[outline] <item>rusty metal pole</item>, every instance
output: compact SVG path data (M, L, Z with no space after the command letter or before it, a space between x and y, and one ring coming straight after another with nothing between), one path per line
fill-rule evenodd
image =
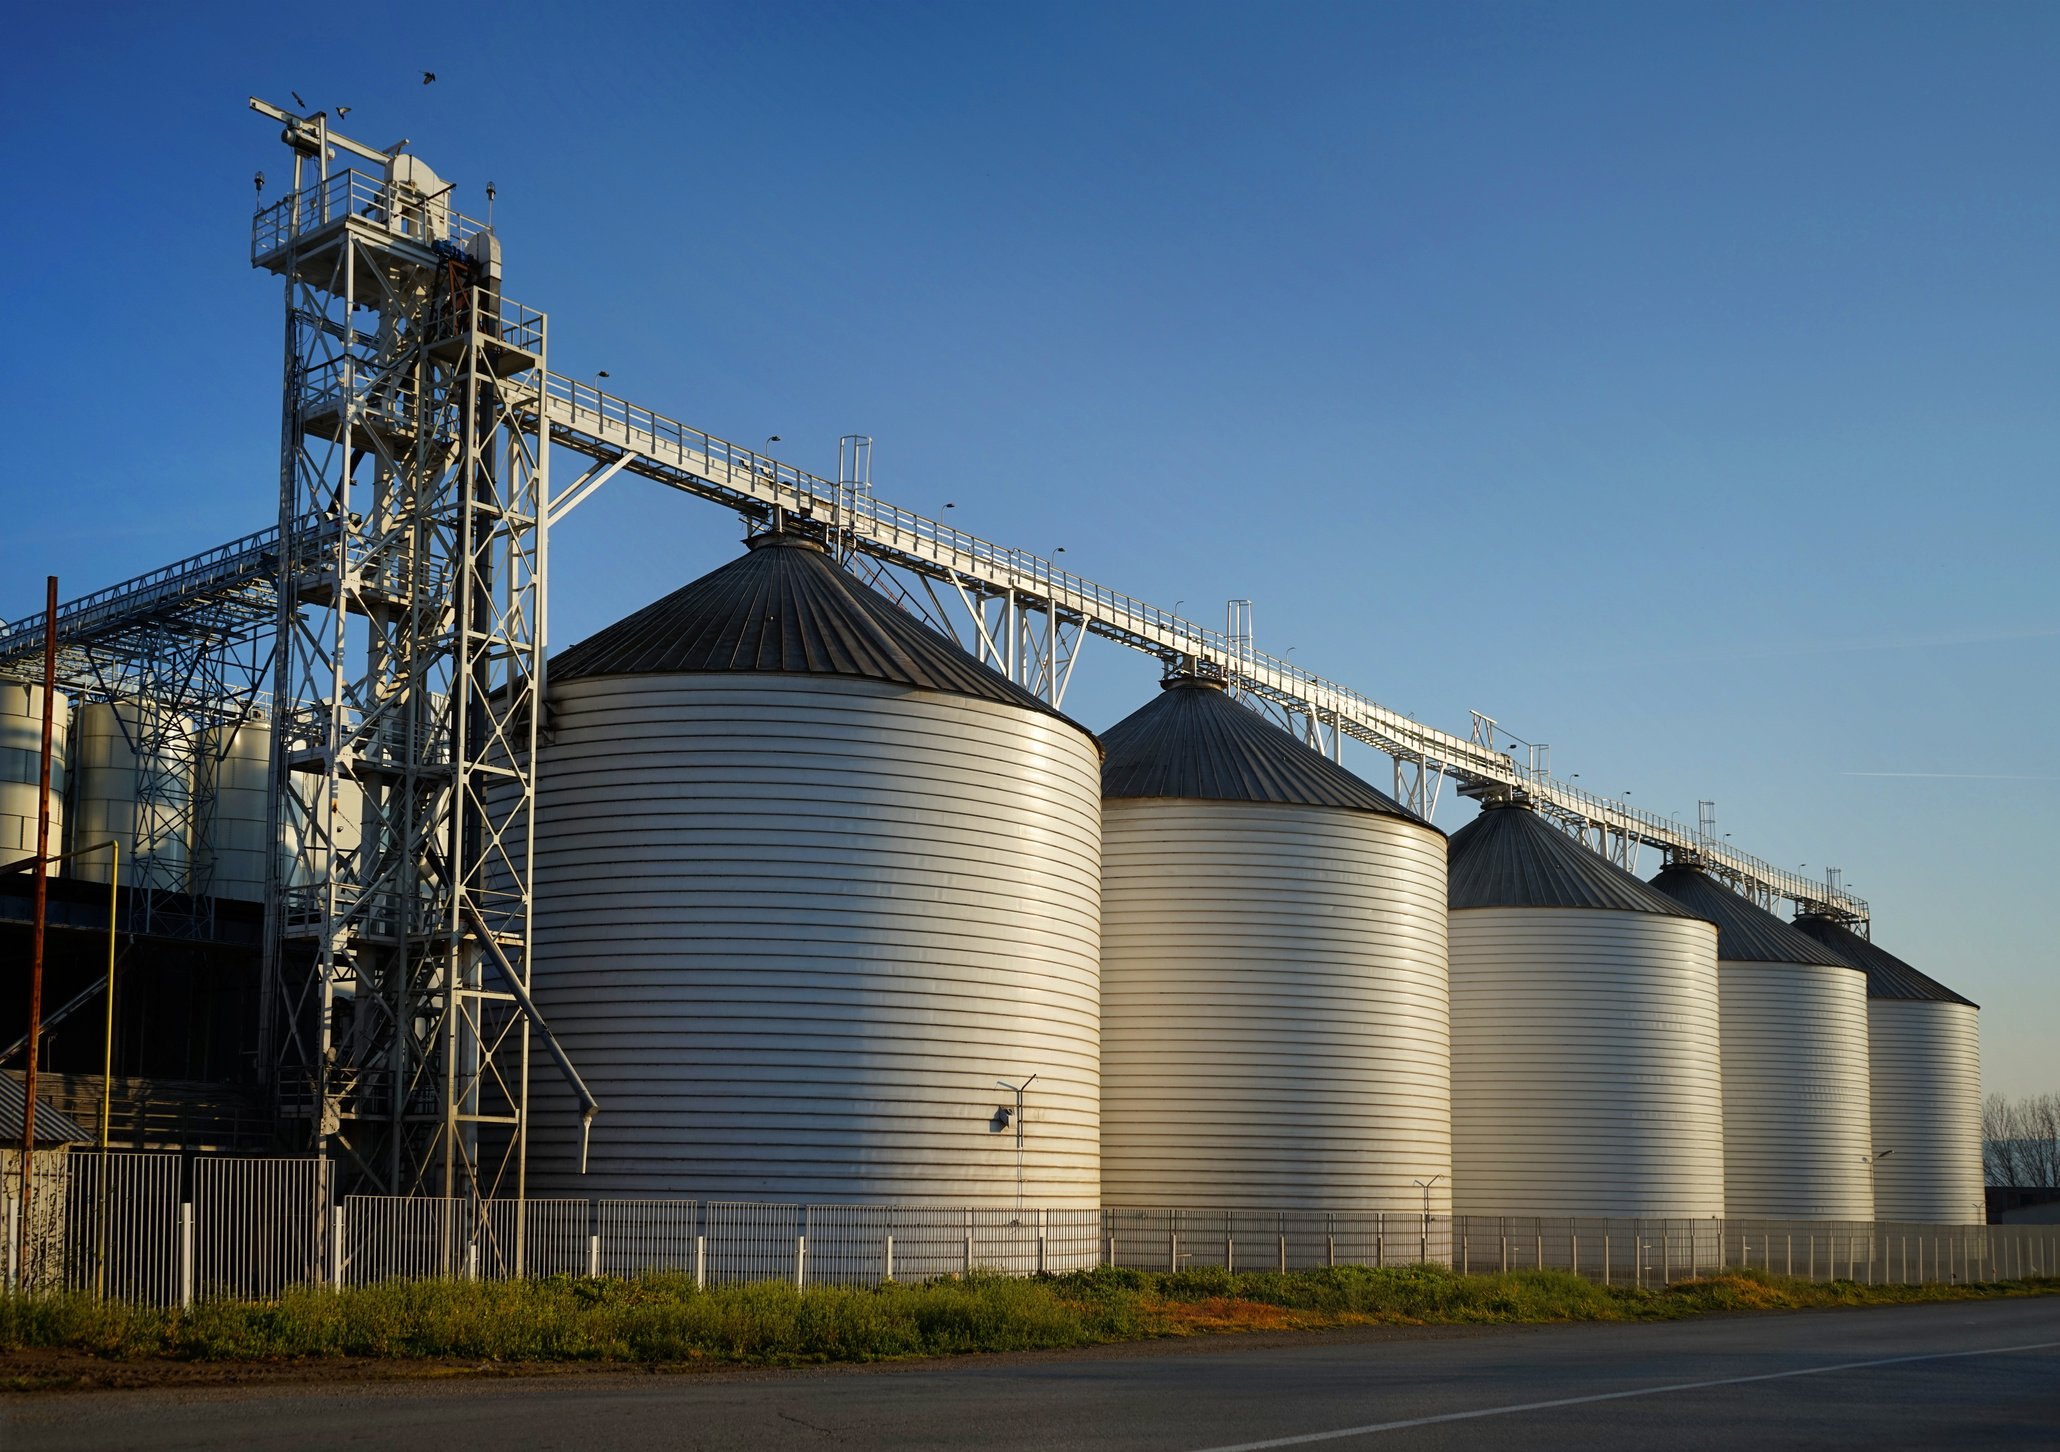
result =
M25 1288L30 1235L41 1008L45 944L56 657L56 616L58 604L58 578L47 577L37 839L34 882L28 1050L24 1089L25 1098L18 1239L14 1257L17 1284Z

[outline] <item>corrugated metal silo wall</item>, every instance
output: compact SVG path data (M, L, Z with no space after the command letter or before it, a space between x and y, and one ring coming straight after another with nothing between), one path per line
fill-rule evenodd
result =
M75 789L72 841L86 844L113 839L120 843L124 886L147 880L152 886L186 888L190 861L193 786L191 762L185 751L163 754L132 749L131 742L189 732L192 725L154 701L83 705L75 714L73 741ZM111 859L104 853L75 858L73 875L88 881L107 882ZM160 807L149 813L139 804L147 788ZM153 863L147 876L138 878L139 858Z
M1447 1211L1450 1179L1449 1019L1446 978L1446 842L1440 834L1405 821L1357 811L1239 802L1114 798L1103 805L1103 1184L1111 1205L1420 1211L1424 1193L1411 1182L1438 1176L1431 1208Z
M535 997L601 1103L587 1176L576 1175L576 1120L557 1074L540 1058L533 1068L530 1192L1011 1207L1019 1190L1015 1137L993 1115L1011 1097L995 1083L1033 1075L1020 1189L1025 1207L1084 1207L1099 1204L1099 758L1086 734L1047 714L979 700L829 676L722 674L583 678L553 690L552 743L544 750L536 852Z
M0 861L36 854L39 811L42 685L0 680ZM64 807L70 714L69 703L61 692L53 698L53 763L51 809L51 850L63 850Z
M266 891L271 857L280 836L271 819L268 785L273 735L269 724L259 720L212 726L202 733L199 762L202 808L195 835L193 889L218 897L262 901Z
M1981 1094L1978 1010L1966 1004L1927 1000L1871 999L1868 1004L1873 1139L1877 1150L1894 1151L1876 1163L1874 1195L1878 1218L1941 1223L1979 1223L1985 1219L1981 1138Z
M1832 966L1722 961L1719 965L1724 1102L1725 1200L1727 1213L1735 1217L1865 1220L1873 1216L1867 1158L1871 1154L1866 979L1860 971Z
M1722 1090L1715 928L1704 921L1653 914L1570 908L1479 908L1450 913L1454 1122L1454 1209L1460 1213L1704 1217L1724 1214Z

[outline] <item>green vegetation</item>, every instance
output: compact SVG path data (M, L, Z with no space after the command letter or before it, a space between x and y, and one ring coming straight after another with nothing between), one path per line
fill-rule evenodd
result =
M1962 1286L1866 1286L1851 1282L1817 1284L1746 1271L1679 1283L1664 1289L1608 1288L1556 1271L1463 1276L1436 1267L1342 1268L1282 1274L1194 1270L1178 1274L1106 1270L1032 1279L991 1276L850 1290L761 1284L700 1290L680 1279L569 1279L484 1283L398 1281L341 1292L299 1289L269 1302L207 1301L186 1312L104 1304L84 1295L0 1296L0 1353L44 1348L115 1359L158 1358L235 1362L338 1358L461 1359L468 1361L780 1364L875 1360L971 1352L1074 1347L1166 1336L1383 1324L1668 1320L1716 1312L1870 1305L2060 1293L2060 1280Z

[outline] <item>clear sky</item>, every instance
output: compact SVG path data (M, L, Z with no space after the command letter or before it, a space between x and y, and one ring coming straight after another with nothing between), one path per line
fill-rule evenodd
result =
M352 108L343 129L377 145L407 136L475 214L494 181L511 296L551 313L551 362L688 421L829 473L840 433L873 433L879 494L1012 545L1065 556L1077 572L1213 624L1229 596L1253 597L1260 645L1451 730L1475 707L1552 748L1557 773L1688 820L1711 797L1735 843L1780 863L1836 864L1876 908L1876 940L1982 1003L1988 1085L2013 1094L2060 1090L2055 720L2060 717L2060 182L2060 8L2050 4L758 4L348 6L326 27L292 7L34 6L11 22L0 101L7 147L0 411L12 442L0 546L0 617L36 609L45 572L75 595L269 523L276 509L280 291L246 264L253 171L287 174L287 154L244 97ZM566 644L733 554L731 515L619 479L554 534L553 642ZM1152 663L1092 642L1068 704L1091 727L1113 723L1151 690ZM1362 750L1347 762L1382 783L1386 760Z

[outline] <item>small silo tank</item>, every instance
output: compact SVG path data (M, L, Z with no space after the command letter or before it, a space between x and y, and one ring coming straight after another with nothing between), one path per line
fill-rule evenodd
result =
M1796 928L1864 971L1867 980L1874 1206L1877 1220L1950 1224L1983 1223L1986 1218L1981 1123L1981 1090L1978 1006L1831 918L1806 914L1795 921Z
M1491 804L1451 838L1449 935L1453 1031L1454 1209L1458 1214L1707 1217L1725 1213L1722 1085L1715 927L1543 820L1522 803Z
M0 680L0 864L36 855L38 837L43 686L12 680ZM53 718L49 850L54 853L64 850L64 796L68 761L69 705L63 693L55 693L52 703Z
M1184 674L1168 681L1158 697L1104 734L1102 925L1102 1185L1112 1206L1421 1211L1427 1182L1432 1212L1445 1213L1451 1175L1444 835L1329 759L1228 697L1218 681Z
M546 1061L533 1066L528 1190L546 1194L1023 1208L1099 1206L1099 748L1091 735L842 571L814 541L771 532L737 560L566 650L551 662L534 847L534 997L602 1106L583 1177L572 1100ZM1019 1154L1010 1089L1030 1078Z
M1652 886L1718 927L1726 1210L1733 1217L1871 1221L1868 1032L1865 976L1840 956L1690 865L1672 865L1652 880Z
M197 894L262 902L267 888L271 857L279 835L273 824L268 791L273 735L268 721L255 718L212 725L201 732L198 756L200 810L195 843L192 886Z
M76 714L74 770L76 782L71 838L75 849L111 839L120 845L122 886L184 892L189 887L193 794L193 743L191 722L159 703L143 700L85 705ZM74 876L97 883L109 880L110 858L103 852L74 858Z

